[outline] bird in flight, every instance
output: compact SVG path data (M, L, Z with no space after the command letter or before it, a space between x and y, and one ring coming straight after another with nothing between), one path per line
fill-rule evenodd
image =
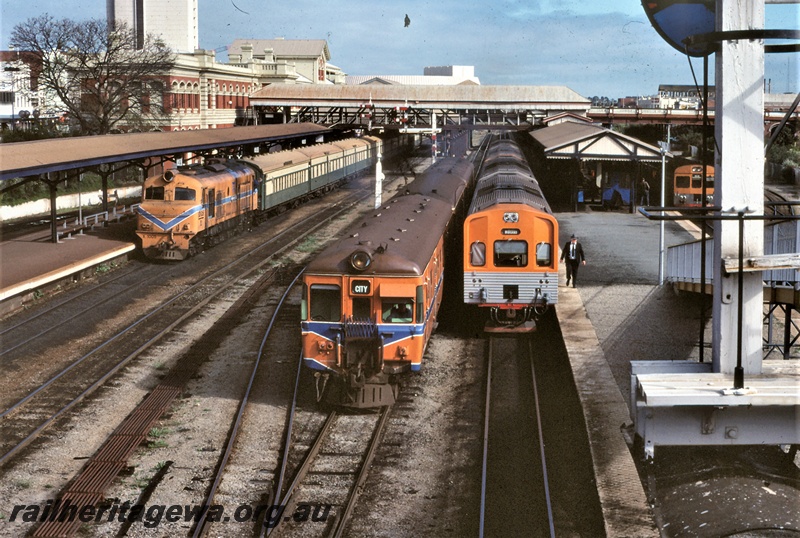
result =
M408 27L409 26L411 21L408 15L406 13L404 21L404 27Z

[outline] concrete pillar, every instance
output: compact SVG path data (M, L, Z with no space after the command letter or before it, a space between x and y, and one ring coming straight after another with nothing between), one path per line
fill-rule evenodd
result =
M716 178L714 202L725 211L746 207L756 215L763 215L764 175L763 105L764 49L763 40L721 41L715 60L716 112L715 133L718 151L715 156ZM712 357L714 372L733 373L737 363L738 325L738 278L736 274L726 276L721 269L721 259L739 257L739 224L733 220L715 223L714 240L714 283ZM762 373L762 273L745 273L743 278L742 359L746 384L747 375ZM764 0L716 0L716 31L764 29ZM763 255L763 221L746 221L744 231L744 257Z

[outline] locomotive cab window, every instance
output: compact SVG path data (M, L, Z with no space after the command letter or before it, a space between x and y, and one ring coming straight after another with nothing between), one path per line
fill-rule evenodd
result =
M690 188L690 176L686 175L678 175L675 179L675 188Z
M192 189L183 187L175 187L175 201L192 201L196 200L196 191Z
M473 242L470 247L470 262L472 266L485 266L486 260L486 245L481 242Z
M413 320L413 300L410 298L384 298L382 301L382 321L385 323L411 323Z
M145 199L152 200L164 200L164 187L147 187L145 191Z
M536 245L536 260L537 266L550 266L552 263L552 245L548 243L543 242Z
M528 264L528 246L526 241L514 240L504 240L494 242L494 263L495 267L526 267Z
M337 322L341 320L341 289L338 285L316 284L312 284L310 290L310 295L309 299L310 307L311 320L316 321L320 321Z

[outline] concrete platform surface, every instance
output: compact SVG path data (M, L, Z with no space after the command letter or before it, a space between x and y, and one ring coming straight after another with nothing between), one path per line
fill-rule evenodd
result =
M609 536L715 537L720 536L796 536L800 529L800 474L797 455L786 447L770 446L721 447L660 447L655 461L645 461L643 447L635 443L629 406L631 386L630 362L647 360L698 361L701 354L698 344L701 330L705 333L705 342L710 342L710 321L700 328L699 317L701 301L711 301L695 293L675 293L670 286L658 287L659 225L637 213L587 211L557 214L562 246L573 233L580 238L588 263L580 268L577 289L562 287L557 312L576 383L583 403L599 489ZM677 222L665 223L665 246L691 241L694 237ZM641 520L644 509L655 524L657 531ZM710 349L703 349L704 361L710 361ZM632 467L638 476L632 479Z

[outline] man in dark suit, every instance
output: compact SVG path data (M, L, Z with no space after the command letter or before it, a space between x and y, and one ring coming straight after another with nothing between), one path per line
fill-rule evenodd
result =
M572 280L572 288L576 287L578 269L581 264L586 265L586 261L582 245L578 242L577 237L573 234L568 242L564 246L562 251L561 260L566 262L566 285L569 286Z

